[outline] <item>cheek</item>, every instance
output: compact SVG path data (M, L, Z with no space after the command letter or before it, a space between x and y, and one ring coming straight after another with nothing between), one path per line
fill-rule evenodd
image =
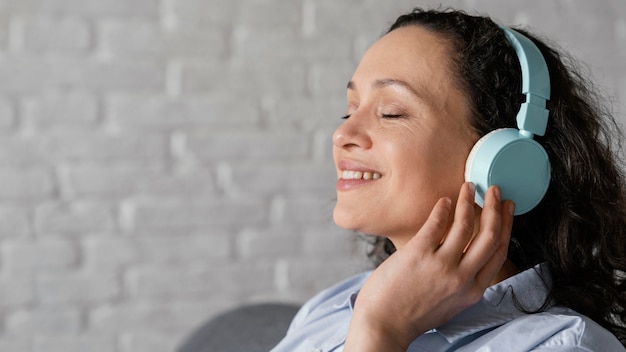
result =
M465 160L470 147L452 138L441 138L435 137L423 141L394 154L394 159L397 187L413 194L418 193L422 196L427 196L434 201L443 196L455 197L464 179Z

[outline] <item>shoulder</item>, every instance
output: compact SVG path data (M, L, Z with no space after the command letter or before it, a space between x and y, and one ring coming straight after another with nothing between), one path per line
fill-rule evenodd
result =
M497 327L483 331L465 341L461 341L456 351L465 352L481 350L506 351L529 351L542 352L577 351L581 352L604 351L620 352L626 350L614 335L589 318L567 308L554 307L545 312L521 315Z
M556 307L546 312L524 315L504 325L503 329L512 329L518 337L529 340L537 346L532 350L543 351L573 350L584 351L626 351L624 347L614 335L591 319L572 310L566 308Z

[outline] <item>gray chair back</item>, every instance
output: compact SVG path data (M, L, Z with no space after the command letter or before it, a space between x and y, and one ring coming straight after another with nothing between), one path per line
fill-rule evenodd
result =
M299 308L295 305L283 304L255 304L241 307L231 310L211 319L201 326L186 339L177 350L178 352L267 352L273 347L284 337L290 323Z

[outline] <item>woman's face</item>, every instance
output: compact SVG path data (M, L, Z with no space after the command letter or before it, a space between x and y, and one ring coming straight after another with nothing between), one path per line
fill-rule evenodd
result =
M446 41L421 27L410 26L394 30L380 39L366 52L348 85L347 94L348 101L347 118L333 135L333 154L337 171L337 201L334 211L334 220L341 227L370 234L388 236L399 248L414 235L424 223L436 201L444 195L456 200L463 178L465 162L471 148L478 137L470 126L469 119L470 113L466 98L454 85L449 53L450 47Z

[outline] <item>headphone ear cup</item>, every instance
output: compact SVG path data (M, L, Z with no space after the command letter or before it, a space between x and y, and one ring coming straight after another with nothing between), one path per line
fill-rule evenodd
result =
M475 201L483 208L486 191L492 185L497 185L502 190L502 200L511 200L516 203L515 215L520 215L529 211L539 203L547 191L550 180L550 163L546 152L542 146L534 140L520 135L520 131L512 128L505 128L492 131L480 139L474 146L467 159L465 171L465 180L474 183L476 187Z

